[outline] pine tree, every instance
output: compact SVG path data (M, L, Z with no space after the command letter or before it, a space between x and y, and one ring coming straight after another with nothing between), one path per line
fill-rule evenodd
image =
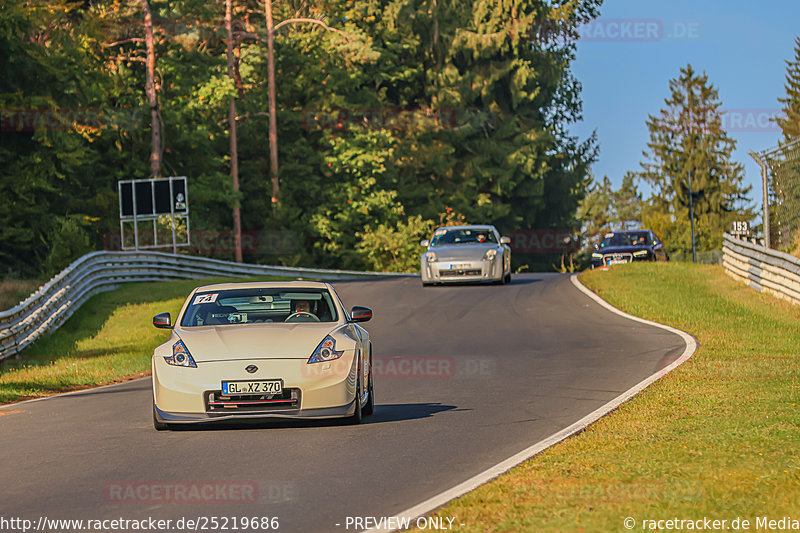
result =
M680 70L680 75L669 83L670 95L658 115L650 115L647 121L650 137L638 177L653 188L653 194L643 215L643 222L658 232L672 250L687 252L691 251L690 206L690 187L693 194L693 204L698 250L712 250L721 247L722 234L733 219L752 219L752 214L745 201L750 188L743 185L743 165L733 162L732 155L736 142L723 130L720 110L722 105L717 90L710 82L707 75L697 73L690 64Z
M785 88L787 96L778 99L783 106L784 117L779 117L777 121L783 133L785 141L788 141L795 137L800 136L800 37L795 38L794 61L786 60L787 71Z
M793 61L786 61L787 69L785 89L786 97L778 99L783 105L784 116L778 118L778 123L782 130L787 147L774 159L769 162L772 168L772 188L775 204L771 209L772 241L780 248L800 256L800 145L796 144L800 141L800 36L795 41L795 56Z
M636 182L636 177L634 173L628 172L624 176L621 186L618 190L613 192L612 197L614 204L614 210L615 220L619 225L623 230L626 224L640 221L642 209L642 196L637 187Z
M599 242L603 234L613 229L614 220L613 207L613 197L614 193L611 182L607 175L600 181L591 180L584 197L579 204L577 216L583 223L582 231L590 243Z

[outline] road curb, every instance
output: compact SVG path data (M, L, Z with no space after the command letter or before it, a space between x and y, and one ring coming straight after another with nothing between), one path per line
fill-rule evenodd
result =
M614 410L656 381L688 360L697 349L697 342L691 335L678 329L634 316L617 309L584 286L577 278L577 274L571 274L570 282L582 293L613 313L630 320L659 328L678 335L683 339L686 345L680 357L674 362L643 380L617 397L566 428L531 446L469 479L392 517L396 519L408 519L413 526L416 519L431 512L452 500L461 496L494 479L552 446L582 431L588 426ZM391 533L398 528L372 528L362 533Z

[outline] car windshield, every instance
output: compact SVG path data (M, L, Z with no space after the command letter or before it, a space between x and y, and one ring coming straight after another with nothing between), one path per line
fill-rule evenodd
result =
M243 288L241 289L213 290L195 293L181 321L182 327L280 323L287 322L338 322L338 314L331 295L327 289L291 288Z
M618 233L611 233L607 234L600 244L600 248L623 246L644 246L648 244L648 232L620 232Z
M496 237L493 231L487 228L457 228L453 229L439 229L435 231L431 242L431 246L483 243L497 243Z

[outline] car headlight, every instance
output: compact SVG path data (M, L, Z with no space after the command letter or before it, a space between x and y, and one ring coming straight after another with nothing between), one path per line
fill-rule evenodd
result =
M603 258L603 254L595 252L596 253L592 253L591 257L594 258L601 259Z
M172 346L173 355L169 357L164 357L167 364L175 366L190 367L196 368L197 366L191 355L181 339Z
M436 262L437 258L435 253L431 251L430 251L425 254L425 255L427 262Z
M323 340L317 347L307 362L308 364L333 361L341 357L345 350L336 351L335 340L332 336L328 335Z
M488 249L484 255L483 260L486 261L493 261L495 258L497 254L497 250L495 249Z
M633 256L638 257L646 256L648 253L648 251L646 250L641 250L633 253Z

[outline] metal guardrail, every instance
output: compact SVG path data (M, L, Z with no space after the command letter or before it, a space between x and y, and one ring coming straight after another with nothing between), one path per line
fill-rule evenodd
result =
M774 250L736 238L726 233L723 237L723 264L728 274L761 292L768 292L780 298L788 300L794 304L800 305L800 259L785 253Z
M79 258L14 308L0 312L0 360L16 355L27 346L43 335L52 332L65 322L86 300L95 294L117 288L121 283L219 277L285 276L334 280L360 278L376 278L400 276L419 276L415 274L367 272L244 264L194 256L156 252L93 252Z

